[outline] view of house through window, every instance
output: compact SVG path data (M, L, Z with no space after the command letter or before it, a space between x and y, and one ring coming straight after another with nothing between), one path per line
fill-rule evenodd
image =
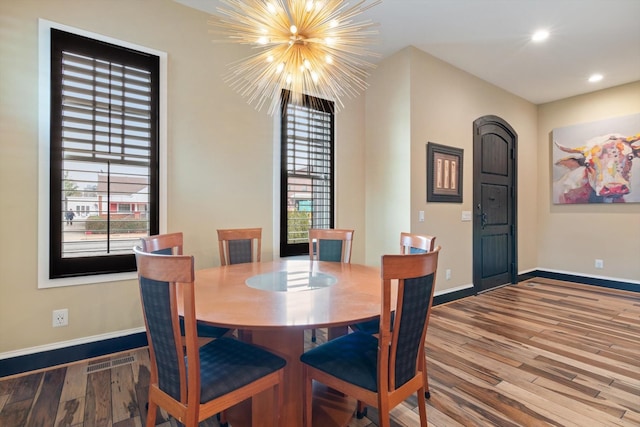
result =
M60 31L52 28L51 115L50 237L50 278L136 270L132 248L141 236L158 233L158 91L159 57Z
M290 101L289 94L285 91L283 95L281 131L281 169L281 221L280 256L288 256L308 253L308 229L313 228L333 228L334 224L334 106L332 102L307 96L300 105Z

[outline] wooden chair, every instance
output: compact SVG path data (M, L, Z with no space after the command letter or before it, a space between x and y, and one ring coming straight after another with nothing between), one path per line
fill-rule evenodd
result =
M149 347L151 369L148 400L147 427L155 427L157 408L161 407L187 427L197 427L199 422L225 410L238 403L263 391L273 388L275 393L274 426L277 422L283 399L283 383L285 360L258 347L227 337L216 339L201 347L197 344L194 283L194 261L193 256L152 254L136 247L134 251L136 258L141 298ZM178 292L182 292L186 341L186 348L181 343L177 302Z
M405 232L401 232L400 241L400 254L419 254L433 251L435 247L436 236L414 234ZM372 334L377 334L379 330L380 320L375 319L366 322L350 325L351 330ZM430 399L430 390L428 382L428 376L425 358L425 398ZM366 408L358 401L357 418L362 419L366 414ZM392 325L393 323L393 314L392 316Z
M424 393L425 375L425 358L424 343L434 294L439 248L431 252L412 255L386 255L382 256L381 281L381 315L379 337L357 331L332 340L306 352L300 357L303 367L305 404L304 413L304 426L312 426L312 382L315 380L369 405L377 406L379 411L379 427L390 427L389 411L417 391L421 427L427 427L426 402ZM392 283L397 280L397 304L392 308ZM395 309L395 319L392 326L391 316Z
M145 237L141 238L142 251L146 252L168 255L183 255L183 232L174 232L176 233L163 234ZM201 342L206 342L220 337L227 333L230 329L224 328L216 327L203 322L197 321L197 333ZM184 325L184 321L182 317L180 319L180 327L182 336L185 337Z
M350 263L354 230L342 229L309 229L309 253L311 261L324 261ZM311 342L316 342L316 329L312 329L311 338Z
M227 265L254 262L260 262L261 258L261 238L262 228L247 228L245 229L217 229L218 236L220 259L221 265Z

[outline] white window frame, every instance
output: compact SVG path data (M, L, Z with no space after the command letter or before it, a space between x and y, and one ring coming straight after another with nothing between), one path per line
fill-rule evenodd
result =
M52 28L83 36L158 56L160 60L159 127L159 196L159 227L161 233L166 232L167 226L167 87L168 54L164 52L54 22L40 19L38 24L39 30L39 76L38 80L39 94L39 118L38 122L39 132L39 160L38 197L38 285L40 289L128 280L137 278L137 272L116 273L53 279L49 279L49 234L50 178L49 174L50 160L50 135L51 43L50 36Z

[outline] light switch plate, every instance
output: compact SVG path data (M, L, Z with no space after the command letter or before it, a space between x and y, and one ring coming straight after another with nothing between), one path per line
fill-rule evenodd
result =
M424 211L419 211L419 219L418 217L419 222L424 222L425 218Z
M472 215L471 211L462 211L461 220L464 221L471 221L472 219Z

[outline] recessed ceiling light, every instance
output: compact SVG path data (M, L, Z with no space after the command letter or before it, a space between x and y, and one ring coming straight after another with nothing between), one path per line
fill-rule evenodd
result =
M532 37L532 41L536 42L540 42L548 38L549 36L549 32L546 30L539 30L535 32Z
M599 74L594 74L590 76L588 80L589 82L594 83L599 81L603 79L603 75Z

